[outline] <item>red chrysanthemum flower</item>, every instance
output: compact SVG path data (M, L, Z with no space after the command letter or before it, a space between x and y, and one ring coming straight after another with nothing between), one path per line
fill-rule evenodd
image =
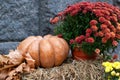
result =
M90 23L91 27L93 25L96 25L98 23L97 20L91 20Z
M81 38L79 36L75 38L75 40L77 43L81 43Z
M76 41L73 39L72 39L70 40L70 44L72 44Z
M94 38L90 37L88 38L86 38L85 41L89 43L94 43L95 39L94 41Z
M101 38L102 37L104 36L104 33L101 31L99 31L98 34Z
M104 36L102 39L102 43L106 43L107 41L107 40Z
M103 23L106 24L108 26L110 26L112 23L109 21L107 20Z
M117 31L115 27L114 27L110 30L113 31L115 34L116 32Z
M116 16L111 16L110 19L111 17L111 21L117 22L118 20Z
M77 10L72 10L74 11L70 12L70 15L73 16L77 15L79 11Z
M116 34L116 38L119 39L120 39L120 34Z
M109 21L110 21L110 17L108 16L104 16L106 20L107 19ZM105 21L104 20L104 22L105 22Z
M105 33L105 37L106 39L110 39L111 38L111 34L109 33Z
M112 45L115 46L119 45L118 44L118 42L114 40L113 42L112 40Z
M115 38L115 33L114 32L110 32L111 36L111 38Z
M91 27L92 31L96 32L98 29L99 28L95 25L92 25Z
M85 36L83 35L81 35L79 36L81 41L85 39Z
M59 17L54 17L56 18L51 18L50 21L51 24L54 24L58 22L59 21Z
M84 9L82 12L84 14L88 13L86 12L88 11Z
M118 58L118 54L113 54L113 57L111 58L116 59Z
M100 49L96 48L95 51L95 53L99 55L100 51Z
M91 34L92 32L93 31L89 28L87 28L86 30L86 34L87 33Z
M110 29L108 28L104 29L103 28L104 33L109 33L110 31Z
M106 29L107 27L107 25L105 24L101 24L100 27L102 29Z
M117 32L120 32L120 26L117 26L116 28Z
M101 23L103 23L107 20L103 17L99 17L99 22Z
M86 33L85 36L86 38L90 37L90 33Z

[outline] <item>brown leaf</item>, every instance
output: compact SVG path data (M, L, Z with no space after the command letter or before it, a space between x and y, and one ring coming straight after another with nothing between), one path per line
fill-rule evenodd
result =
M8 75L8 70L2 70L4 71L0 71L0 80L5 80L5 79Z
M10 59L10 58L5 55L0 55L0 67L2 67L7 64L8 64L8 63Z
M25 57L25 59L27 63L28 66L30 66L30 68L35 68L35 60L31 57L29 53L27 53Z
M10 58L10 62L12 62L14 64L22 63L22 62L24 59L21 53L20 54L18 50L13 51L12 49L7 56Z

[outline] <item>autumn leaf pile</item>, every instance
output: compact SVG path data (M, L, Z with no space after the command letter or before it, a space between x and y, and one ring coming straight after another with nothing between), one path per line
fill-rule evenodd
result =
M35 67L34 64L35 61L33 60L29 54L25 54L27 55L23 57L19 52L20 51L16 50L14 51L10 51L8 55L0 55L0 80L20 80L21 78L21 73L29 72L35 69L33 68Z

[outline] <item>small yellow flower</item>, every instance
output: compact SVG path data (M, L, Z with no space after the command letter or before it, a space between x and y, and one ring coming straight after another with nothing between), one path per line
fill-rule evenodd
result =
M111 73L112 76L115 76L116 74L115 70L114 72L113 70Z
M116 76L119 76L120 74L120 73L116 73Z
M113 63L112 66L113 67L116 69L118 68L119 65L120 67L120 62L117 61Z
M106 74L107 73L113 70L113 68L111 67L106 67L105 70Z
M105 67L112 67L112 63L108 62L104 62L101 64Z
M120 69L120 65L116 66L115 70L116 69Z

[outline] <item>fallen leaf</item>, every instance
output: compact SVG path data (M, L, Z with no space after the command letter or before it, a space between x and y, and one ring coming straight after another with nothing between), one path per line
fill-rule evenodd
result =
M25 57L25 59L27 63L28 66L30 66L30 68L35 68L35 60L31 57L29 53L27 53Z

